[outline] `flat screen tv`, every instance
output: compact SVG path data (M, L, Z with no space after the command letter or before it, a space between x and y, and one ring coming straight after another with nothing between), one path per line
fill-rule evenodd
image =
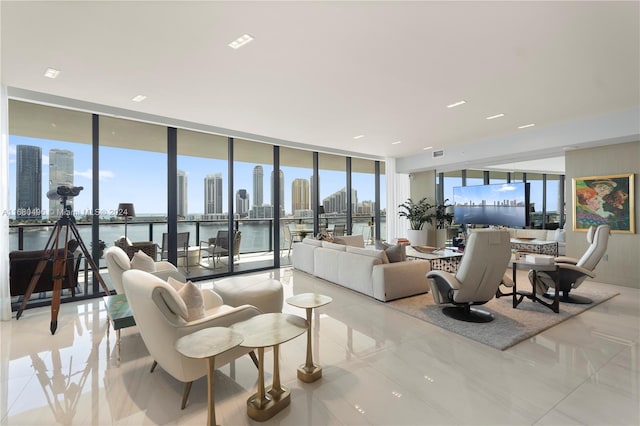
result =
M526 227L529 223L529 184L521 182L513 183L469 186L453 187L454 222L458 224L491 225L496 225L514 227Z

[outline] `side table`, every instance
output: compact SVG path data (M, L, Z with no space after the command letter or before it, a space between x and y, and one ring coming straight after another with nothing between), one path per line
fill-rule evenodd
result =
M110 320L113 328L116 332L117 340L116 339L117 358L117 362L120 363L120 346L121 336L120 329L130 327L136 325L133 315L130 308L125 294L115 294L117 295L105 296L103 298L107 313L108 320ZM109 338L109 326L106 327L107 339Z
M556 264L536 264L517 259L513 259L510 261L512 264L512 279L514 285L512 295L513 308L516 308L522 301L526 297L547 307L557 313L559 313L559 291L556 290L560 287L558 281L559 279L558 268ZM549 303L538 297L536 294L535 278L538 271L556 271L556 289L553 302ZM532 286L532 292L521 290L517 290L516 271L517 268L524 269L529 269L533 271L534 277L534 282Z
M212 327L197 331L189 335L181 337L176 342L175 346L177 351L189 358L204 359L206 358L208 362L208 416L207 425L212 426L216 424L215 418L214 391L215 356L238 346L243 340L243 336L225 327Z
M300 335L306 331L307 325L304 319L295 315L280 313L269 313L259 315L238 323L233 324L230 328L244 336L244 340L239 346L258 349L258 379L257 392L247 399L247 413L249 417L257 421L266 421L290 404L290 390L281 384L279 369L279 345ZM265 388L264 377L264 348L273 346L274 365L273 370L273 383L269 388Z
M302 381L308 383L314 382L322 376L322 368L318 365L313 363L312 355L311 334L312 310L332 302L332 297L314 293L304 293L290 297L285 301L292 306L306 309L307 327L307 341L306 362L299 367L297 371L297 377Z

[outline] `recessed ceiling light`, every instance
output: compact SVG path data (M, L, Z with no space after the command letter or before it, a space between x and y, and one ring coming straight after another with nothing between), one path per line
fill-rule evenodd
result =
M391 143L393 144L391 145L395 145L400 144L403 142L401 141L396 141Z
M60 71L52 68L47 68L44 74L45 77L49 78L54 79L59 75Z
M518 126L518 129L522 129L532 127L536 125L533 123L531 123L529 124Z
M427 146L429 147L424 147L423 150L428 150L434 148L431 146Z
M466 103L466 101L462 100L448 105L447 104L447 108L453 108L462 105Z
M356 135L358 136L354 136L353 139L360 139L364 137L366 135Z
M487 120L490 120L503 117L504 116L506 115L503 113L499 113L501 114L498 114L491 116L486 117Z
M146 98L146 96L144 95L138 95L133 98L132 97L132 101L137 102L141 102L145 100Z
M251 35L247 34L245 34L228 44L228 46L234 49L238 49L243 46L250 42L254 39Z

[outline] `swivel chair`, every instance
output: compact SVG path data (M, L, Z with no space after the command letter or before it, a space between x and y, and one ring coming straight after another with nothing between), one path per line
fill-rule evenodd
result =
M492 314L488 311L472 308L473 305L485 304L493 298L496 293L507 268L511 253L509 233L505 230L481 229L470 234L463 258L455 275L441 270L434 270L427 273L434 300L437 304L451 304L455 306L443 308L443 314L455 319L470 322L488 322L494 319Z
M590 244L585 252L580 259L563 256L555 258L555 262L558 268L557 271L541 272L533 273L533 271L529 271L529 279L532 285L536 285L536 291L548 298L553 298L554 294L548 291L550 287L555 287L556 277L559 282L559 288L554 290L561 292L559 300L562 302L580 304L591 304L592 300L582 296L570 294L570 291L580 286L587 277L594 278L595 276L594 270L606 252L610 231L609 225L600 225L594 230L592 226L587 233L587 240Z

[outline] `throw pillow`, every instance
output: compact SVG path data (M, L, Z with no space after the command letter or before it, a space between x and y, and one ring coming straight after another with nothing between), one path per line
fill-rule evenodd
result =
M346 249L347 252L376 258L380 259L382 263L387 264L385 263L390 263L388 258L384 250L367 249L356 247L347 246Z
M156 267L155 262L152 258L142 251L138 250L134 255L131 261L131 268L140 270L151 273L156 271Z
M184 283L179 281L173 277L171 276L169 276L167 280L167 283L171 286L177 291L178 291L186 284Z
M322 247L325 248L327 248L339 251L346 251L346 246L341 244L339 244L323 241L322 243Z
M311 238L305 238L304 240L303 238L303 243L314 246L321 247L322 245L322 241L313 239Z
M185 304L187 309L187 317L183 319L189 322L206 317L205 316L204 301L201 290L191 281L187 281L178 292Z
M385 251L390 263L393 263L406 261L406 253L404 245L390 245L383 243L384 246L386 246Z

